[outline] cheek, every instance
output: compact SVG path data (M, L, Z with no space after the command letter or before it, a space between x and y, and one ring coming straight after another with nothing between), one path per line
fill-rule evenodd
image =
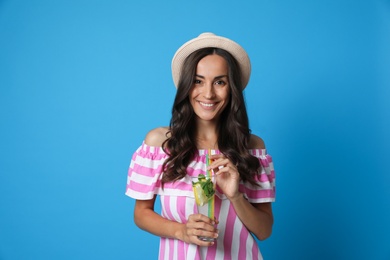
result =
M196 88L192 88L189 93L189 95L188 95L190 99L195 97L199 94Z
M224 102L228 102L230 99L230 91L224 91L220 93L220 97L226 101Z
M191 91L188 96L189 104L190 102L191 106L193 106L195 102L195 100L198 94L196 91Z

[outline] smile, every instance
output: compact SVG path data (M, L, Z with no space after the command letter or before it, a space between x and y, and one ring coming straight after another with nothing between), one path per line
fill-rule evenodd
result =
M200 105L203 106L208 107L212 107L216 104L214 103L204 103L199 101Z

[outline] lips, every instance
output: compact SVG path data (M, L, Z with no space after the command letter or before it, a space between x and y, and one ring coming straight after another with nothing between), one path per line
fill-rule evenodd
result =
M215 106L215 103L208 103L200 102L199 100L199 104L203 107L210 108Z

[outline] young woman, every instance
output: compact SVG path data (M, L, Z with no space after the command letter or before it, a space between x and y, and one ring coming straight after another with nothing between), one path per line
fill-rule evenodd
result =
M271 157L266 152L264 143L261 138L250 133L248 118L242 91L248 83L250 74L250 61L244 49L232 40L209 33L203 33L198 37L189 41L179 48L172 60L172 74L177 91L172 110L172 116L169 127L162 127L151 130L133 156L129 168L126 194L135 199L134 220L138 227L161 238L160 243L159 259L262 259L261 253L254 237L264 240L272 234L273 216L271 204L275 199L275 176ZM197 212L191 180L200 173L205 174L209 169L216 175L215 220ZM157 194L160 198L162 209L161 215L153 211ZM198 236L212 237L216 240L209 242L200 240ZM206 159L208 155L212 161L207 169Z

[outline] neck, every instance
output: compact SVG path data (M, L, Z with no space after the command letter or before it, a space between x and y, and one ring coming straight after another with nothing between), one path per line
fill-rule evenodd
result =
M218 149L218 138L217 125L213 123L209 122L197 122L195 137L196 144L198 149Z

